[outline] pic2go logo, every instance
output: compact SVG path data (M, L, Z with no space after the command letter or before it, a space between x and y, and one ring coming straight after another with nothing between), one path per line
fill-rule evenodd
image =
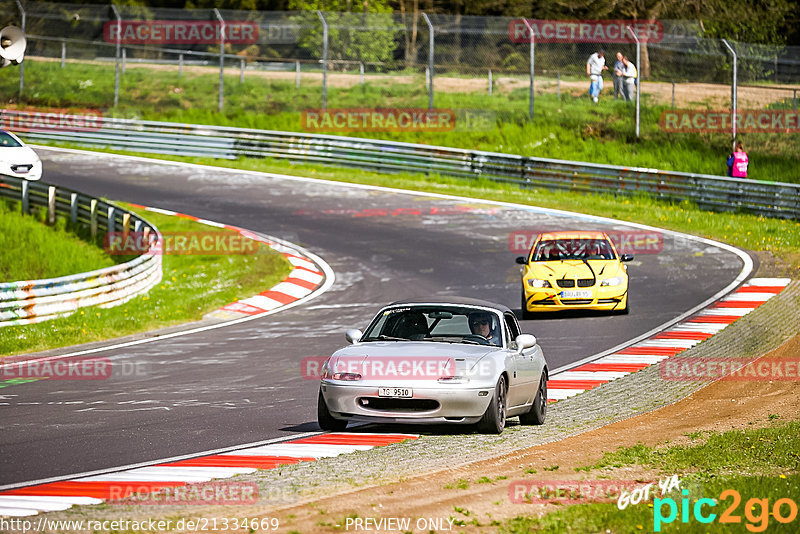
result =
M717 518L717 514L710 512L720 502L732 497L732 502L719 517L718 523L737 524L742 523L742 517L736 514L736 510L743 499L737 490L729 489L725 490L719 495L719 499L703 498L697 500L693 506L689 503L689 491L684 488L680 505L681 524L688 524L692 518L699 523L706 524L713 523ZM770 509L768 498L751 498L744 504L744 515L747 522L746 529L751 532L764 532L768 527L770 515L780 523L787 524L797 519L798 507L796 502L789 498L782 498L775 501ZM662 532L662 525L674 522L677 518L679 510L678 504L673 498L656 498L653 505L654 525L654 532ZM668 511L665 516L665 507Z

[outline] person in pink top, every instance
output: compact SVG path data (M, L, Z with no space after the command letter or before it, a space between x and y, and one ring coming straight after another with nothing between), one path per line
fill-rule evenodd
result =
M744 149L742 141L737 141L735 150L729 157L727 163L729 171L728 175L734 177L740 177L747 178L747 171L749 160L748 156Z

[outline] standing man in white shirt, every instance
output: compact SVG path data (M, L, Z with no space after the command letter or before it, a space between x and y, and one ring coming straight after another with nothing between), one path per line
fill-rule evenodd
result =
M603 88L602 70L608 70L608 68L605 64L604 52L600 50L589 57L586 68L587 74L591 78L590 95L595 103L598 102L598 97Z

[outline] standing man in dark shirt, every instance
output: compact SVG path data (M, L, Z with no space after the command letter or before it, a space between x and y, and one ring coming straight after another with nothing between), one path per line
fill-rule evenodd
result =
M614 67L613 75L614 97L615 101L621 97L625 100L624 86L623 88L624 80L624 73L625 67L623 63L623 54L620 52L616 52L616 61Z

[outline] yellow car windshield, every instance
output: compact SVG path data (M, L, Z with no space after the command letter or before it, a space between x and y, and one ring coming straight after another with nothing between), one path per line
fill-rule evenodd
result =
M533 261L537 262L542 261L581 260L589 260L593 259L606 260L612 260L616 257L611 246L607 240L603 239L560 239L556 240L548 240L538 242L533 253Z

